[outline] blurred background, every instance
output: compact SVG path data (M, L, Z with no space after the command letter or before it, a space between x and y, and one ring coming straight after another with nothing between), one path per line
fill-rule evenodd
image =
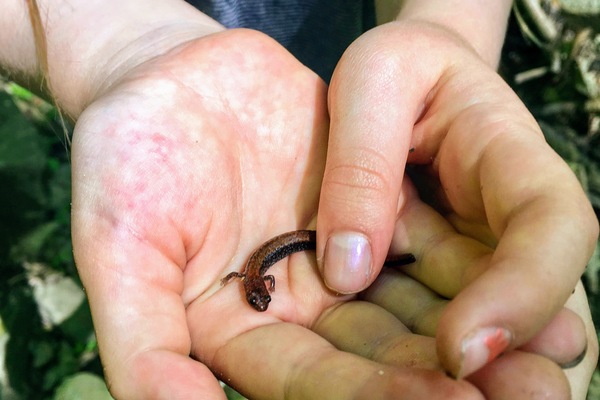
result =
M0 307L0 400L51 399L110 399L102 377L102 369L85 294L77 275L72 255L70 236L70 173L69 144L56 111L51 105L19 86L0 76ZM500 72L527 105L540 124L548 141L568 163L585 189L598 215L600 211L600 0L516 0L506 41ZM596 327L600 331L600 253L598 248L589 264L584 279ZM600 372L597 368L588 393L588 399L600 399ZM243 398L227 387L229 399Z

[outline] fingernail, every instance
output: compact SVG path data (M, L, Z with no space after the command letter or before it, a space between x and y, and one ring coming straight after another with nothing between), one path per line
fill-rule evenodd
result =
M509 331L503 328L492 327L494 328L483 328L478 330L463 340L461 348L461 366L456 378L461 379L471 374L490 362L507 349L510 344L512 336Z
M586 346L581 354L576 357L573 361L565 363L559 364L559 365L562 369L566 369L573 368L580 364L583 360L585 357L587 353L587 344Z
M362 290L366 287L368 281L371 274L371 247L367 237L359 233L347 232L336 233L329 237L326 245L324 257L324 279L327 286L340 293L353 293Z

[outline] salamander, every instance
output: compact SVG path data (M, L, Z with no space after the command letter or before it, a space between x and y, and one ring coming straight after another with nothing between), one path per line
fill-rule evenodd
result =
M231 272L221 280L222 286L234 278L241 278L243 283L247 302L256 310L261 312L266 311L271 300L270 294L275 288L275 279L273 275L265 275L268 269L277 262L290 255L297 252L316 249L316 230L296 230L279 235L265 242L253 252L248 261L243 273ZM416 261L414 255L407 253L388 257L385 262L384 266L398 266L412 263Z

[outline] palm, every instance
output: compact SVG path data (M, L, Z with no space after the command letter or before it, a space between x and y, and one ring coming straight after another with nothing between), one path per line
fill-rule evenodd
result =
M73 147L74 177L73 221L75 250L81 275L87 288L108 376L127 371L110 362L114 351L133 364L142 363L139 349L165 349L185 356L191 352L196 358L228 375L240 375L240 363L230 364L228 354L251 360L258 356L251 328L273 321L273 313L280 319L310 325L328 305L343 300L323 288L312 256L296 255L286 267L277 267L277 293L268 314L255 313L244 301L240 286L232 283L221 289L219 280L230 271L240 271L253 248L278 233L305 227L315 218L323 169L328 127L324 83L273 42L251 33L230 33L189 44L132 72L113 90L89 107L77 124ZM183 387L194 380L175 372L171 353L160 353L150 361L164 366L170 379ZM284 324L262 330L269 346L289 347L294 339L280 334L291 326ZM308 347L326 342L300 326L294 326L296 339L303 338ZM116 312L106 309L107 299L122 308ZM236 346L238 342L247 343L241 352ZM277 364L278 356L268 360Z

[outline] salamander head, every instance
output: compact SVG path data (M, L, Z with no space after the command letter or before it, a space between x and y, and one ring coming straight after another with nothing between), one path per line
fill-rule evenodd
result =
M271 297L263 282L262 286L258 286L246 293L246 298L249 304L256 310L260 312L266 311L271 300Z

